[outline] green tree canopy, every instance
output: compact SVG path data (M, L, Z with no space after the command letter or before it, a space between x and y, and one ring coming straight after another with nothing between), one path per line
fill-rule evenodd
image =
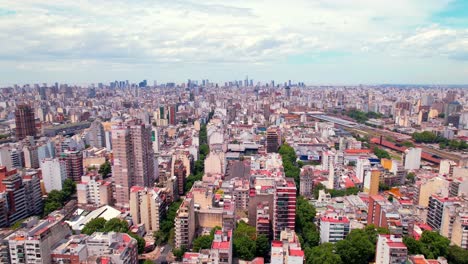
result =
M107 221L104 218L100 217L99 218L95 218L90 221L86 224L85 225L82 230L81 233L88 235L90 235L94 233L95 232L99 232L103 231Z
M440 256L447 256L450 242L450 240L433 231L424 231L420 239L416 240L411 237L404 237L403 241L407 247L410 254L423 254L426 258L431 259L435 259Z
M374 147L373 151L376 156L380 159L387 158L385 159L389 159L391 158L390 154L386 151L380 148L376 147Z
M196 238L193 242L193 251L195 252L199 252L201 248L202 249L210 249L213 241L213 237L209 235L204 235Z
M182 248L174 248L172 252L177 261L181 261L184 254L187 250L188 249L184 246L180 247Z
M234 238L233 244L234 248L234 255L238 257L239 259L243 260L247 260L249 261L255 258L256 254L256 241L251 239L247 236L239 236L241 237Z
M106 222L104 228L103 227L103 232L114 232L125 233L129 232L129 230L128 223L124 220L122 220L118 218L113 218Z
M316 247L310 248L306 248L305 251L306 263L309 264L342 264L343 262L341 259L340 255L336 254L335 251L335 247L333 244L329 243L325 243Z
M138 253L140 254L144 253L145 248L146 244L146 241L141 237L137 235L130 232L126 233L131 236L133 238L137 240L138 249Z
M112 171L112 167L110 162L107 159L100 167L98 173L103 177L101 178L105 178L109 177Z
M271 248L268 237L264 235L258 235L255 242L256 244L256 256L267 256L268 252L270 252L270 248Z

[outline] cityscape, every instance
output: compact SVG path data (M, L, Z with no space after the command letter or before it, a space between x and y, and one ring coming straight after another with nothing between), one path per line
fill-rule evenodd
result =
M371 264L468 264L468 256L468 14L468 4L460 0L434 1L303 1L207 1L59 1L53 3L30 0L0 4L0 36L5 36L0 55L0 264Z

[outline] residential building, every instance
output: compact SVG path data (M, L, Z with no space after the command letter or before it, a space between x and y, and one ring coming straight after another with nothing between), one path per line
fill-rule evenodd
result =
M188 248L190 247L195 234L195 219L194 204L194 200L191 193L188 193L186 197L181 204L178 210L177 209L176 217L174 221L175 229L175 247L180 249L183 245Z
M27 136L31 136L35 137L36 135L35 119L34 114L34 110L31 106L24 104L20 104L22 105L18 105L15 111L16 138L17 140L21 140L27 137Z
M422 149L420 148L410 148L405 151L405 159L404 168L407 170L416 170L420 168L421 164L421 159Z
M442 226L448 224L443 222L448 218L444 218L444 211L446 207L451 205L459 200L457 197L444 197L434 194L430 196L427 217L427 224L432 228L439 231Z
M18 230L5 239L8 241L9 247L10 260L11 264L29 263L42 264L48 264L52 263L52 259L51 255L54 244L55 245L63 239L71 234L71 231L68 225L64 224L61 220L57 220L54 218L50 218L38 221L37 219L33 218L23 223L26 227Z
M151 187L155 181L154 154L151 142L151 127L144 124L139 120L133 120L123 125L114 126L112 132L112 144L113 148L114 162L112 171L116 186L116 202L118 206L129 208L129 202L130 188L134 186Z
M266 132L266 147L267 153L277 153L281 143L281 137L279 129L275 128L269 128Z
M347 236L350 231L350 221L347 217L334 214L326 214L320 218L319 228L320 230L320 243L334 243L338 241L342 240Z
M215 233L210 252L210 257L213 264L232 264L233 250L232 230L225 231L223 230L217 230Z
M66 150L61 154L60 159L64 161L66 165L66 172L67 178L71 179L76 182L80 182L81 178L84 174L83 163L83 155L81 151L70 150Z
M143 224L145 227L145 231L150 232L154 232L160 230L160 222L164 216L166 212L167 203L166 202L166 193L163 189L155 188L149 188L145 187L133 186L130 192L130 213L132 217L133 224L136 225Z
M94 233L86 239L86 245L88 252L88 262L99 260L101 261L96 263L133 264L138 264L138 246L137 241L128 234L124 233L114 233L116 232L104 233L97 232Z
M186 172L187 170L182 160L179 159L175 161L174 166L174 176L178 177L177 178L178 192L179 195L184 195L185 191L186 176Z
M386 235L379 234L376 250L376 255L375 264L398 264L405 263L408 255L408 251L406 246L403 242L402 236Z
M65 161L57 158L48 158L41 161L40 164L44 185L45 190L47 193L53 190L62 190L63 183L67 177L67 170Z
M369 194L370 195L377 195L379 190L380 177L381 173L380 170L375 169L371 169L373 170L367 171L364 180L364 192Z
M102 123L97 120L93 122L92 122L89 129L88 134L88 141L90 146L98 148L101 148L106 146L105 141L105 132Z
M81 177L81 182L76 185L77 189L77 198L79 204L86 204L96 206L108 205L112 205L113 199L112 182L104 180L103 181L98 173L89 173Z
M274 238L278 239L280 235L281 231L287 228L294 231L295 225L296 203L296 186L293 178L281 178L276 181L276 191L274 194L274 209L273 228Z

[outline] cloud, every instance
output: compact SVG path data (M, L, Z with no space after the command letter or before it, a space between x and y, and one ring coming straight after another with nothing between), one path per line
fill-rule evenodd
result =
M435 25L431 20L434 14L446 8L451 2L447 0L416 0L412 1L360 0L352 1L330 0L295 0L287 2L278 0L262 1L258 0L240 1L214 0L168 0L66 1L47 2L36 0L8 1L0 0L9 9L0 9L0 37L3 41L0 51L0 61L5 65L18 66L47 64L49 69L64 67L74 64L80 69L82 61L90 62L94 65L126 67L130 70L136 65L151 67L163 64L194 64L208 66L212 64L236 64L244 66L248 64L265 64L301 61L318 64L322 60L339 60L343 57L335 54L344 54L348 57L378 56L382 59L394 56L407 59L431 58L466 61L468 33L466 28L454 28L444 25Z

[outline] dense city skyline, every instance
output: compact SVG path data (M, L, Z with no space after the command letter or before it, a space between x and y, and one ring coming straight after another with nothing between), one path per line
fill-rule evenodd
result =
M127 79L144 79L182 82L189 78L198 79L209 79L216 82L253 76L258 80L267 81L273 79L300 80L310 84L373 84L386 83L457 84L468 83L467 3L463 1L356 1L345 3L338 1L295 1L291 3L251 1L238 1L234 3L227 1L148 1L78 2L66 1L51 4L32 0L28 1L5 1L0 10L0 34L5 41L0 52L0 85L23 83L61 82L84 84L115 80L123 76Z

